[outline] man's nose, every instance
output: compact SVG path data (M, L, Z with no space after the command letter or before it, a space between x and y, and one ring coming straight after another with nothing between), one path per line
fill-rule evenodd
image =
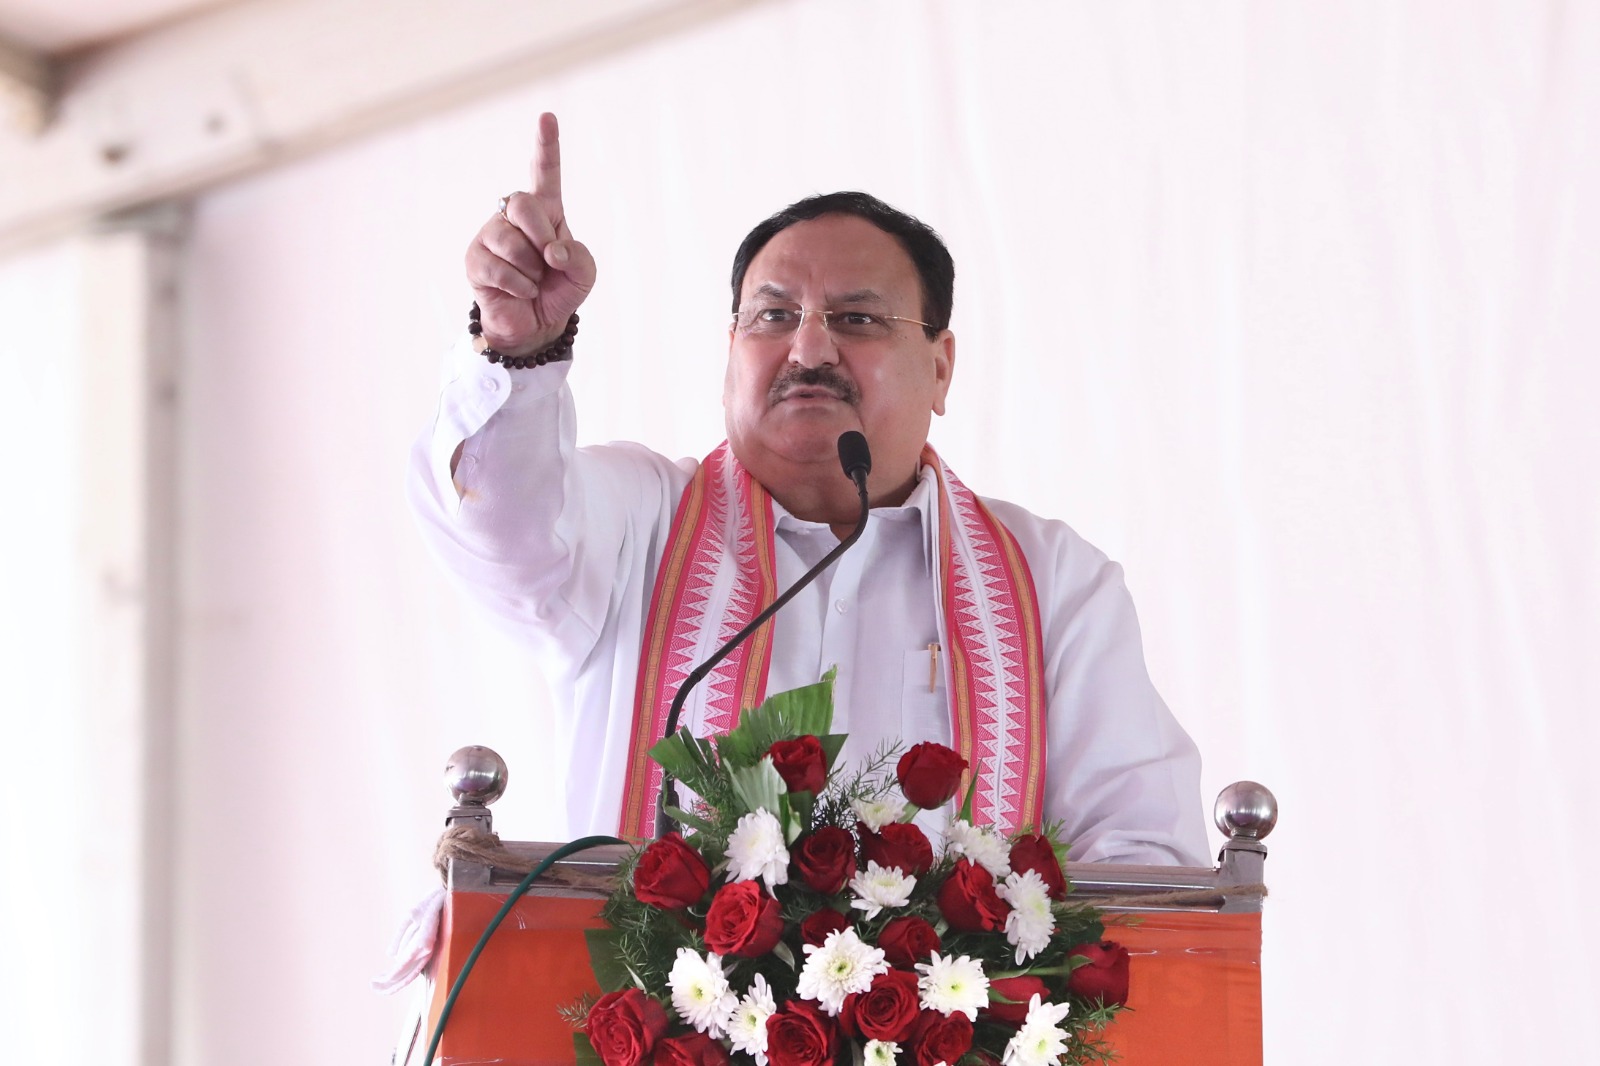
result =
M789 354L789 361L808 368L824 365L833 365L839 362L839 353L832 334L827 327L826 320L822 314L812 311L808 311L802 314L802 319L792 338Z

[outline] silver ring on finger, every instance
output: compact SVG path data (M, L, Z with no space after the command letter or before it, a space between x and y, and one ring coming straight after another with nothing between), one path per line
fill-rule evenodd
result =
M499 198L497 206L497 211L502 218L509 222L509 218L507 212L510 200L515 193L511 193Z

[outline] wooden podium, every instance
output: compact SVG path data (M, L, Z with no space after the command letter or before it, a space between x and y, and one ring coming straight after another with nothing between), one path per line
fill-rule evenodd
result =
M1276 806L1266 788L1242 781L1223 791L1215 807L1218 824L1229 837L1214 868L1068 864L1065 871L1075 886L1074 896L1106 911L1107 937L1125 945L1133 956L1130 1007L1110 1028L1109 1039L1124 1066L1260 1066L1262 1060L1260 955L1265 847L1261 842L1276 820ZM598 989L591 974L584 930L602 926L597 916L624 848L597 848L556 864L517 904L488 942L457 999L434 1061L443 1065L550 1066L576 1062L572 1029L557 1010ZM426 1026L395 1058L399 1066L419 1066L448 992L481 934L523 875L481 863L452 860ZM490 824L485 804L499 797L499 790L483 789L476 798L468 781L448 821ZM556 848L553 844L511 843L503 847L529 868Z

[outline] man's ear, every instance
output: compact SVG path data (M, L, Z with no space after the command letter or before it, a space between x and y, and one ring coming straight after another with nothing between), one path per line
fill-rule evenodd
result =
M942 416L945 412L945 399L951 383L955 358L955 339L952 332L946 328L934 341L934 360L937 388L932 409L935 414Z

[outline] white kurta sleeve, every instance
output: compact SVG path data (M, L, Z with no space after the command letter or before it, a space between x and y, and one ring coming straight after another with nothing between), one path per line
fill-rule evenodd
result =
M1072 861L1210 866L1200 793L1199 751L1156 691L1147 671L1137 617L1120 567L1061 522L1042 521L1011 505L990 502L1025 549L1039 594L1048 703L1045 812L1048 819L1060 821Z
M430 550L460 584L502 624L574 661L586 658L614 621L619 573L652 565L687 474L666 459L639 446L621 445L577 449L575 407L566 382L570 361L514 371L487 362L464 342L453 351L435 422L412 450L409 497ZM459 446L460 456L452 475L451 460Z

